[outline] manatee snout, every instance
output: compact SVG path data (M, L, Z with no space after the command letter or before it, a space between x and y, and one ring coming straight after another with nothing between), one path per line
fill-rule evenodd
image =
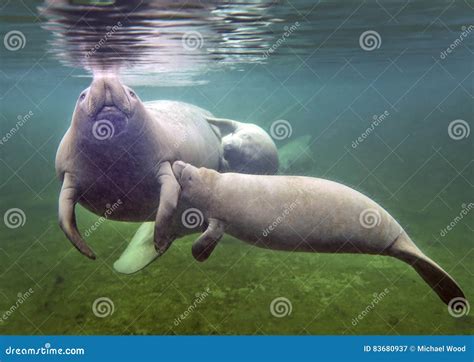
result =
M99 77L95 77L90 87L83 92L80 96L77 105L74 122L79 130L80 135L93 141L102 141L111 139L125 132L129 125L129 121L133 116L136 105L139 101L137 97L133 91L127 87L123 85L117 77L109 76L103 76Z
M130 93L120 81L117 77L105 76L100 77L96 77L87 91L83 94L83 101L85 105L86 111L89 117L94 117L106 107L113 107L127 115L129 115L131 111L131 106Z

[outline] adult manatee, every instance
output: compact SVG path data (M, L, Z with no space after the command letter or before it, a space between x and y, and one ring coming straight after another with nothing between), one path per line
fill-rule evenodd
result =
M184 160L193 165L216 169L221 167L223 150L218 130L209 125L206 118L213 116L210 112L195 106L181 102L169 101L142 102L136 94L114 77L101 77L94 79L90 87L81 93L75 107L71 125L62 139L56 158L56 170L62 184L59 200L59 223L66 236L81 253L92 259L96 256L78 232L75 217L75 205L79 203L97 215L105 215L108 219L124 221L155 221L155 239L160 240L158 253L164 253L174 238L192 232L173 218L177 210L179 185L172 172L171 165L175 160ZM170 232L165 235L160 233L164 224ZM148 263L158 254L147 255ZM134 265L137 270L146 265Z

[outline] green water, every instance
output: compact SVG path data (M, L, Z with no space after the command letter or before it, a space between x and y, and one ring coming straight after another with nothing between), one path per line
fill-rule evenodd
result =
M57 199L60 185L55 176L54 159L57 147L70 122L76 99L91 79L80 65L69 64L59 55L63 49L53 48L51 31L42 27L46 19L36 17L39 2L29 1L25 5L9 3L0 10L0 32L3 37L9 30L20 29L27 39L24 48L10 52L0 43L0 136L4 136L30 111L30 117L0 148L0 311L13 311L0 319L1 334L420 334L472 334L474 327L472 313L455 318L410 266L392 258L377 256L292 253L258 249L226 235L206 263L197 263L190 253L195 234L176 241L167 253L136 275L120 275L112 267L140 224L105 221L87 240L99 258L92 262L76 252L57 226ZM314 8L313 2L295 1L296 10L275 7L264 10L289 23L301 21L301 29L264 63L248 61L228 68L217 68L199 72L197 81L185 85L161 84L161 73L150 81L141 69L134 77L124 78L144 100L171 99L197 104L218 116L256 123L269 130L273 122L283 119L291 123L292 136L275 142L279 148L303 135L311 135L311 145L299 154L287 173L325 177L353 187L376 200L398 220L418 246L457 280L471 304L474 296L473 273L473 212L469 212L444 235L443 231L473 199L473 134L466 134L458 141L447 132L451 121L464 120L472 128L473 100L473 34L469 35L443 60L439 53L450 46L472 19L472 4L466 2L419 1L404 7L404 2L388 1L383 9L375 3L324 2ZM379 49L364 52L359 46L359 34L368 29L377 30L383 40ZM20 208L25 215L23 227L9 228L2 217L11 208ZM93 302L106 296L113 303L113 312L102 319L93 312ZM271 302L282 296L291 303L291 312L279 318L271 314ZM78 206L79 231L88 229L99 217ZM386 110L389 115L355 148L352 143ZM282 32L282 23L275 22L270 33L276 40ZM374 303L374 293L386 293Z

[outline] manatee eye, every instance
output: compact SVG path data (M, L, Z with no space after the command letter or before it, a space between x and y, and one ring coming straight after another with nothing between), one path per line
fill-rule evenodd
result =
M86 94L84 91L80 96L79 100L80 99L82 101L85 99L86 95Z
M188 179L188 181L192 181L192 176L189 176Z
M129 91L130 96L133 98L137 97L136 96L136 95L133 91Z

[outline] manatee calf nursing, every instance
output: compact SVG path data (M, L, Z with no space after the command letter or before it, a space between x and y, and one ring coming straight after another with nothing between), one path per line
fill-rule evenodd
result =
M221 173L204 168L200 168L178 161L172 165L173 172L181 187L180 202L184 202L200 210L208 224L207 230L194 242L192 249L193 256L200 261L206 260L213 251L221 237L226 233L256 246L276 250L333 253L354 253L387 255L397 258L411 265L447 305L455 297L464 298L464 294L453 278L432 260L421 252L403 229L389 213L368 197L344 185L324 179L296 176L261 176L232 173Z
M66 236L81 253L92 259L96 257L78 231L75 218L75 207L77 202L94 213L112 220L141 222L155 221L154 236L160 240L160 253L164 252L175 238L193 232L173 217L178 214L178 204L179 186L171 170L171 164L177 160L183 160L197 166L220 170L224 167L223 150L219 128L209 124L207 119L214 116L204 109L183 102L167 101L142 102L132 89L124 85L115 77L100 77L94 79L90 87L82 92L77 101L70 126L62 140L56 156L56 170L62 184L59 200L59 223ZM142 268L158 256L153 247L153 241L150 237L150 224L139 229L120 261L119 271L130 273ZM110 205L115 205L120 199L120 206L111 210ZM166 229L166 235L162 233Z

